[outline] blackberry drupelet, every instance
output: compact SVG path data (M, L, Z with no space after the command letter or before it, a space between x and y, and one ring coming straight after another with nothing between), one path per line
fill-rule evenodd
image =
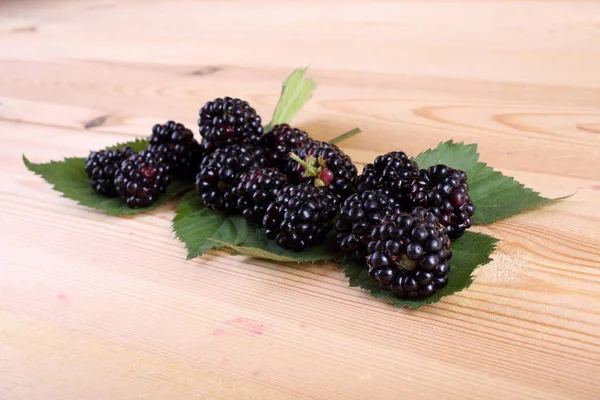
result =
M378 282L382 289L391 291L398 297L427 297L448 284L449 261L452 255L450 248L450 241L443 226L439 222L436 216L421 207L416 207L411 214L394 214L384 217L379 225L373 229L368 249L367 263L369 276L374 280Z
M301 182L309 182L318 187L325 187L343 201L348 197L355 192L355 188L357 175L357 168L352 162L351 158L339 149L331 147L309 147L302 152L303 158L293 154L289 156L298 163L299 167L295 172L297 180Z
M372 164L367 164L364 168L362 173L357 179L357 192L361 193L366 190L381 188L385 189L388 193L392 193L396 196L401 196L402 190L406 181L410 179L418 170L418 165L407 156L404 152L394 151L377 157Z
M267 207L276 200L279 193L288 183L288 177L275 168L263 168L244 173L235 189L234 194L237 198L237 208L245 218L261 226Z
M224 97L207 102L199 112L198 124L200 129L200 133L207 141L209 145L215 149L237 143L247 142L256 143L263 132L261 122L261 118L253 108L245 101L236 98Z
M206 140L206 138L202 138L200 142L200 147L202 152L204 156L210 154L216 150L216 147Z
M118 194L114 184L115 172L120 162L130 156L133 152L132 148L127 147L113 150L103 150L91 152L86 161L85 171L89 179L94 190L101 195L107 197L116 197Z
M153 127L149 142L148 151L156 154L159 160L169 165L173 176L179 178L185 178L194 177L198 171L201 158L201 150L200 146L194 137L192 131L186 128L182 124L172 121L168 121L163 125L157 124Z
M467 176L464 171L454 169L442 164L437 164L425 170L421 170L408 184L406 190L406 196L413 206L424 206L439 218L441 224L446 227L450 237L455 238L462 236L465 230L472 226L472 218L475 212L475 207L470 198L468 191Z
M366 256L367 246L371 240L371 232L375 225L379 224L384 215L399 213L403 211L402 207L398 204L392 196L388 196L383 189L377 189L375 190L367 190L362 193L356 193L347 198L344 202L341 208L339 217L335 224L337 235L337 241L341 250L347 254L353 255L356 260L364 262Z
M306 146L309 140L308 134L287 124L281 124L275 126L268 132L263 135L260 140L261 145L268 150L269 157L273 165L283 168L289 159L288 154Z
M327 190L308 184L290 185L282 190L275 201L268 206L263 222L266 233L270 239L274 239L277 245L288 250L300 251L311 245L319 244L331 228L338 209L338 198Z
M314 148L321 147L334 149L340 151L342 150L336 145L335 144L322 141L315 140L309 138L307 144L303 147L308 150Z
M207 207L233 214L236 210L237 198L234 190L240 181L242 174L257 168L268 167L269 163L263 150L250 144L235 145L216 149L212 154L205 156L200 166L200 170L196 178L196 190Z
M131 155L126 159L121 162L115 173L114 184L119 195L126 203L129 207L134 208L148 207L157 201L161 194L165 193L167 186L171 183L170 166L159 161L155 154L148 151L143 151Z

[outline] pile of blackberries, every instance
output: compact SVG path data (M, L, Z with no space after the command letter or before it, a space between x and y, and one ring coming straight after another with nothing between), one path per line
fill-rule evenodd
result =
M105 150L91 153L87 160L86 171L94 190L103 196L112 197L119 196L130 208L146 207L156 202L173 179L195 181L196 191L207 207L227 214L238 213L265 230L267 236L284 249L299 251L321 242L327 233L335 226L339 248L349 256L368 266L369 276L384 288L401 297L428 296L447 284L450 258L450 238L460 237L471 225L475 208L469 197L466 173L443 165L422 169L403 152L395 151L379 156L359 174L351 159L336 145L314 140L305 132L285 124L276 125L264 133L261 118L248 102L226 96L206 103L199 113L198 125L202 140L198 143L190 130L172 121L153 127L148 149L138 153L129 148Z
M202 150L191 131L179 123L169 121L162 125L158 124L153 127L152 132L148 139L149 144L147 149L138 153L127 147L120 149L110 149L91 152L86 161L85 170L94 190L99 194L106 197L119 197L131 208L147 207L155 203L166 190L172 179L190 179L197 173L199 164L202 158Z

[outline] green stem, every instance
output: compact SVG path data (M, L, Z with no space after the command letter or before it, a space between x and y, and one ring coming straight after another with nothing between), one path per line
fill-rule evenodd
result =
M337 144L350 138L362 132L362 131L363 130L358 127L354 129L336 137L330 140L329 141L330 144Z
M291 152L287 154L292 159L297 162L305 168L311 176L317 176L318 174L318 168L316 168L307 163L294 153Z

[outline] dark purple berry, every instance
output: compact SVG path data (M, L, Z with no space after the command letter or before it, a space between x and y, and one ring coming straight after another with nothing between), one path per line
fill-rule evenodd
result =
M149 143L148 150L156 155L159 161L169 165L173 176L177 178L193 178L198 172L202 156L202 151L191 130L185 128L182 124L172 121L168 121L163 125L157 124L153 126L152 133L148 140Z
M307 133L298 129L294 128L287 124L279 124L281 125L276 125L268 132L263 135L260 140L260 145L268 150L267 153L272 165L282 168L286 166L289 160L288 154L291 152L296 152L300 149L305 147L309 141L309 138Z
M413 161L403 152L395 151L377 157L371 164L365 165L362 174L357 177L357 192L361 193L366 190L380 189L385 190L387 194L392 194L399 199L405 186L407 181L414 176L418 168L417 164Z
M241 143L245 142L256 143L262 135L263 131L260 115L247 102L236 98L224 97L207 102L199 112L198 124L200 129L200 133L207 142L204 146L213 150L222 147L237 143Z
M130 147L126 147L121 149L107 150L102 150L90 153L86 161L85 171L91 183L93 189L102 196L109 197L114 197L118 196L117 190L114 183L115 172L122 161L134 153Z
M467 175L462 171L450 168L445 165L439 164L424 170L420 170L409 182L405 184L403 196L409 205L425 207L432 212L447 229L448 235L453 238L460 237L464 231L472 226L472 219L475 212L475 206L471 201L468 192Z
M385 215L402 211L401 207L395 203L394 198L390 197L380 190L369 190L360 194L356 193L346 199L341 207L339 217L335 225L337 233L337 241L342 251L348 254L352 254L356 260L364 262L368 243L369 243L372 229L378 224Z
M384 216L380 224L372 230L371 241L368 246L367 265L371 279L378 281L383 290L389 290L399 297L426 297L447 285L449 268L448 261L451 255L446 229L440 224L434 215L421 208L416 208L411 214L393 214ZM402 228L403 235L393 238L391 232L398 228Z
M156 202L161 195L165 193L167 186L171 183L170 166L159 161L155 154L148 151L143 151L131 155L126 159L121 162L115 172L114 184L119 195L126 203L130 208L138 208L147 207Z
M320 243L333 225L333 220L338 212L338 198L323 188L318 188L308 184L290 185L281 190L276 201L269 205L263 219L263 225L268 238L275 240L276 244L285 249L300 251L309 246Z
M357 174L357 168L352 162L351 158L337 148L331 147L309 147L300 152L301 156L293 157L292 162L298 162L296 169L292 174L292 181L311 183L318 187L325 187L342 201L354 193L355 189Z
M219 148L212 153L204 157L198 174L196 178L196 190L207 207L227 213L234 213L237 209L238 197L235 193L235 189L239 183L244 173L255 169L270 166L263 150L253 145L244 144Z
M237 199L237 208L245 218L257 224L262 225L264 215L268 206L277 199L278 194L288 183L288 177L277 170L273 168L261 168L243 174L235 189L234 194Z

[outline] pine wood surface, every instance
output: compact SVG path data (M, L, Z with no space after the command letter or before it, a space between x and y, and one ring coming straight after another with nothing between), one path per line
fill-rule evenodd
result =
M600 370L600 5L598 1L492 1L488 2L368 1L96 1L3 1L0 10L0 399L347 399L452 398L598 399ZM148 134L152 124L174 118L195 129L196 112L205 101L225 94L246 98L268 120L279 94L281 82L294 68L308 64L320 87L295 123L323 141L359 125L365 131L342 145L357 163L364 164L383 152L399 148L413 155L448 139L478 144L482 160L551 198L576 193L567 200L475 230L501 238L493 262L479 269L471 288L417 311L395 308L351 287L335 265L285 265L213 252L186 262L184 248L169 231L175 203L137 217L113 218L75 205L24 168L21 153L34 162L84 155L90 150Z

